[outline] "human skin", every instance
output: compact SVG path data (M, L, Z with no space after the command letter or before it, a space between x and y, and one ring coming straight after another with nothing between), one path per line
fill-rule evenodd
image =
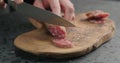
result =
M64 18L69 21L70 21L74 20L75 16L75 11L74 13L75 9L74 11L74 6L70 0L35 0L33 4L35 6L39 8L45 9L46 11L46 8L50 7L53 13L57 15L62 17L62 12L63 14L63 18ZM18 4L23 2L23 0L15 0L16 4L17 2Z

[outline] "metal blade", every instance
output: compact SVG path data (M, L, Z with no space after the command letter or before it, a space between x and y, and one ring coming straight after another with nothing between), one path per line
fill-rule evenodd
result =
M19 4L17 7L17 11L18 11L26 15L35 19L36 19L41 22L45 22L51 24L63 26L69 27L73 27L76 25L74 25L68 21L54 14L49 11L44 10L31 5L26 3L21 3L23 4Z

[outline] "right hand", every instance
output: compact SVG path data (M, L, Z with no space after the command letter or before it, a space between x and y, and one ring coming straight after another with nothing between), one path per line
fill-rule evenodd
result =
M50 7L51 11L52 12L57 15L60 16L62 16L62 12L63 13L63 17L67 20L70 21L74 20L75 17L74 6L70 0L35 0L33 4L35 6L39 8L45 9L46 11L46 8ZM16 4L17 2L18 4L23 2L23 0L15 0Z
M64 18L69 21L70 21L74 20L75 16L74 7L71 1L69 0L35 0L33 4L35 6L39 8L45 9L45 11L47 7L50 7L51 11L52 12L57 15L60 16L62 16L62 12L63 14L63 18ZM2 1L4 0L0 0L1 4L1 7L5 8L6 6L6 4ZM19 4L25 1L23 0L13 0L18 4Z

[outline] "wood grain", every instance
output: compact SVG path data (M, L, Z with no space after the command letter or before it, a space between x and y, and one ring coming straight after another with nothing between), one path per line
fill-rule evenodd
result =
M69 27L65 28L67 29L67 39L73 42L75 46L72 48L61 48L54 46L55 45L51 42L51 38L52 39L54 38L48 34L43 26L35 20L30 18L31 22L37 29L34 30L29 32L24 33L20 35L15 39L14 44L17 47L24 51L32 53L36 55L45 55L50 57L59 58L67 58L80 56L86 54L95 49L96 49L104 43L112 38L113 34L114 34L115 28L113 21L107 18L106 20L105 18L105 23L103 24L98 24L92 23L88 21L85 20L86 16L85 17L85 13L81 14L80 13L77 17L76 15L75 21L73 21L71 22L77 26L75 27Z

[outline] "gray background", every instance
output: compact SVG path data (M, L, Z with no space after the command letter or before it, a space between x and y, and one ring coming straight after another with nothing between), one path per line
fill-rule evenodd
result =
M113 39L106 43L96 50L84 56L70 59L54 59L43 57L45 56L37 57L35 56L19 50L13 44L13 40L14 42L15 37L22 33L35 29L29 22L26 17L19 13L17 13L7 14L8 11L6 9L4 10L0 9L0 63L120 63L120 41L120 22L120 1L118 0L70 0L74 3L76 11L76 14L84 12L91 10L95 10L97 9L105 11L110 13L111 14L110 18L113 19L116 25L116 32L114 37L113 38Z

